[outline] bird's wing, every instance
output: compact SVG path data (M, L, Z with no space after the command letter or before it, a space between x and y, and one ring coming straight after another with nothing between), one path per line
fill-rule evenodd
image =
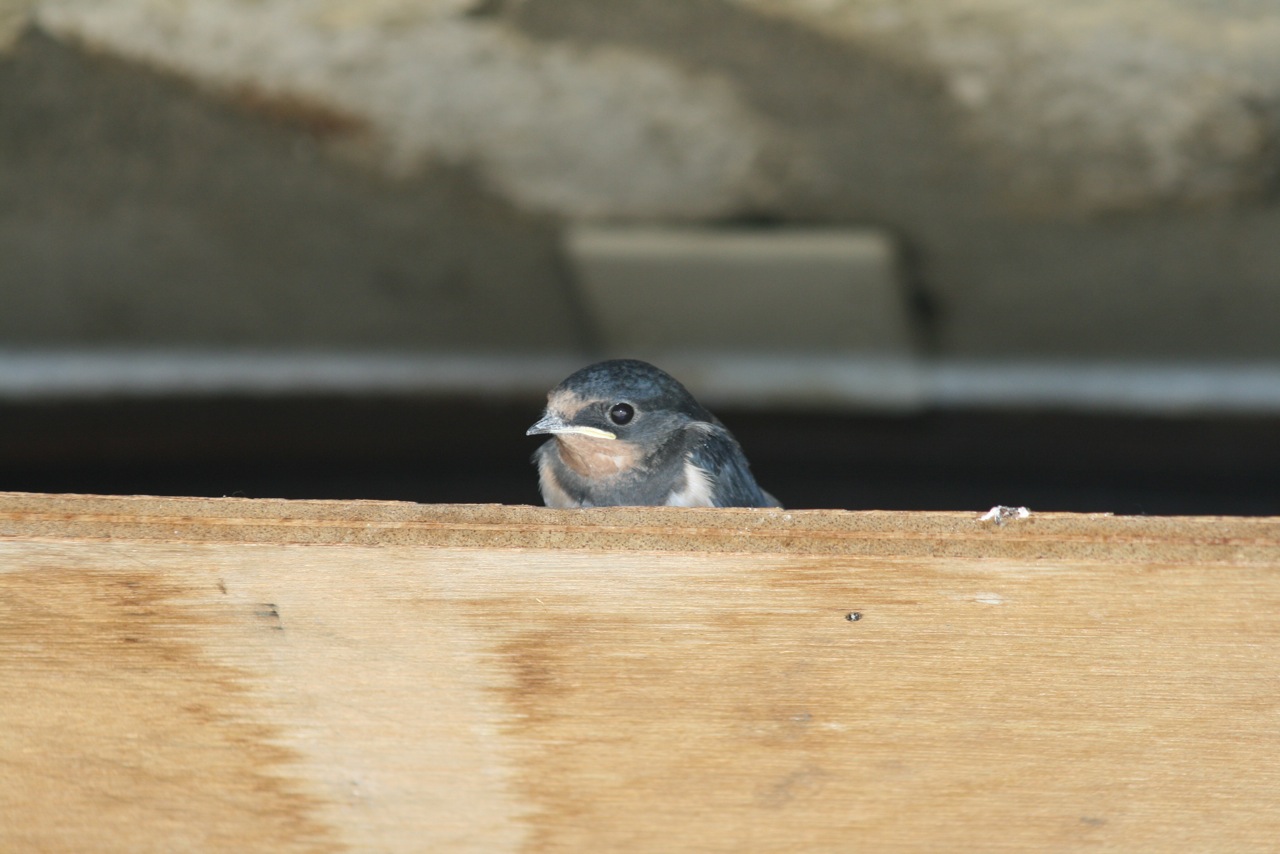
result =
M748 462L734 437L721 425L702 422L696 425L699 432L698 441L694 442L688 456L688 461L708 474L714 481L713 493L716 507L773 507L780 506L774 498L760 489L750 471Z

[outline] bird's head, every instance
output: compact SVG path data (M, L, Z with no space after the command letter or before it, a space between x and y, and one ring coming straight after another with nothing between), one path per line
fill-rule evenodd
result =
M565 443L580 444L584 439L591 442L624 442L638 447L642 451L659 448L678 431L694 422L712 422L713 418L677 380L654 366L639 360L624 359L601 362L577 371L551 390L543 417L527 430L527 435L550 434Z

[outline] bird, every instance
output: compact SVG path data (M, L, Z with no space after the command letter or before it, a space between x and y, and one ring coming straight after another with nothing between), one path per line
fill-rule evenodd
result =
M548 508L573 508L615 506L739 507L780 507L778 500L757 485L738 441L678 380L653 365L637 359L615 359L589 365L568 376L548 393L544 414L525 434L552 436L533 455L543 499Z

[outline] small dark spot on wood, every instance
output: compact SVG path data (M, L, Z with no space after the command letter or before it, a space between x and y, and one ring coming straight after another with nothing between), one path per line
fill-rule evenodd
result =
M227 587L223 579L218 579L217 586L219 591L223 594L227 594Z
M846 621L855 622L861 620L862 616L861 612L852 611L854 612L848 612L845 616Z
M130 636L126 636L122 638L122 642L129 643L141 643L141 638L137 637Z
M1091 826L1100 826L1104 825L1108 822L1105 818L1090 816L1082 816L1080 819L1080 823Z
M276 603L261 603L255 612L255 616L266 619L274 620L277 624L273 627L277 630L283 630L283 626L280 623L280 615Z

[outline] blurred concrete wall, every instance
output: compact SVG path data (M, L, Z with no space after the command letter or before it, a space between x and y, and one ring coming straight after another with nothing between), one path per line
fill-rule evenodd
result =
M564 234L581 225L754 229L849 228L881 235L898 247L893 273L909 330L886 356L932 359L1280 362L1280 205L1280 7L1269 0L1082 0L1069 4L1002 0L438 0L0 0L0 345L11 350L175 347L557 356L611 352L609 332L592 312ZM802 323L812 306L790 318L771 308L763 323ZM727 350L752 353L751 325ZM829 354L867 349L852 339Z

